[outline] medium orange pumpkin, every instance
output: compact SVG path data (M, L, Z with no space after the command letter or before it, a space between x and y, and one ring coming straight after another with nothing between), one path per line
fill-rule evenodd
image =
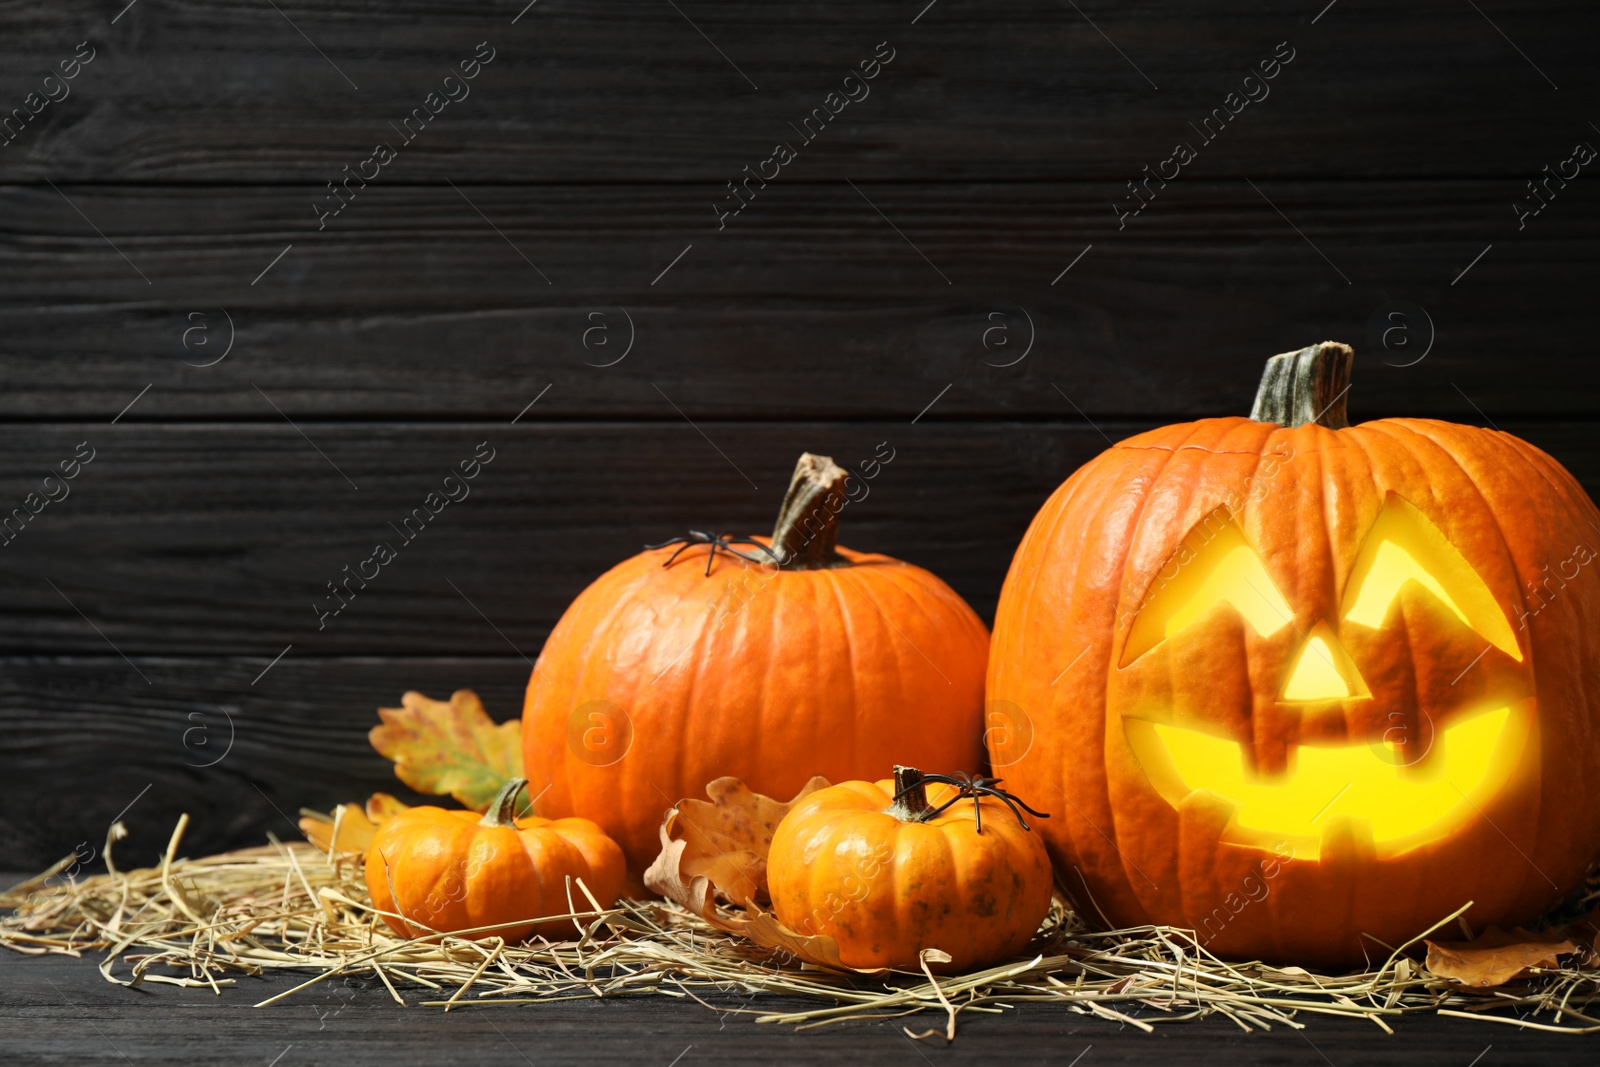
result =
M1067 888L1084 889L1110 923L1190 926L1218 954L1327 965L1352 964L1413 937L1470 901L1473 926L1527 924L1574 889L1600 850L1600 716L1600 582L1594 561L1600 514L1574 478L1547 454L1508 434L1435 420L1393 418L1348 427L1343 406L1354 352L1331 342L1270 360L1252 418L1218 418L1161 428L1123 441L1077 471L1042 507L1016 553L998 607L989 682L990 752L995 770L1036 801L1062 809L1043 830Z
M516 801L527 781L513 778L498 792L486 814L421 805L396 814L379 826L365 861L365 879L374 908L405 917L383 916L388 925L404 938L465 931L474 939L499 937L518 942L535 933L554 938L572 938L582 932L575 919L558 919L540 923L522 921L591 910L587 896L568 879L580 879L603 907L615 902L625 877L622 850L588 819L513 818Z
M1017 954L1035 933L1048 910L1053 886L1050 860L1041 839L1012 805L1018 801L979 778L975 792L947 778L934 785L917 769L900 766L893 781L851 781L819 790L800 801L777 826L767 858L768 889L775 914L784 925L802 934L831 936L838 944L841 962L853 967L919 969L922 951L938 948L951 958L929 966L945 972L967 971Z
M815 774L843 781L901 761L978 770L982 760L981 722L988 630L961 597L928 571L894 559L836 546L839 512L846 506L848 472L825 457L802 456L772 539L728 539L701 535L647 550L602 575L573 602L548 638L529 680L523 720L526 773L544 790L537 809L547 815L577 815L593 819L621 844L636 877L658 853L663 810L721 776L737 776L761 794L791 797ZM919 728L904 729L910 714Z

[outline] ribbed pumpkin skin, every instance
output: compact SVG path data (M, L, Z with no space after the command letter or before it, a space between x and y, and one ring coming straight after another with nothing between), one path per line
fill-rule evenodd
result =
M590 909L590 904L575 884L569 905L566 877L581 878L602 906L609 906L618 897L624 881L624 861L620 848L588 820L531 817L517 820L517 826L481 826L479 813L422 806L402 812L380 825L366 859L365 876L374 907L411 918L409 923L385 916L386 923L403 937L419 937L431 930L450 932ZM473 938L503 937L514 943L536 933L559 939L572 939L578 932L572 919L537 924L531 923L471 934Z
M820 790L798 803L777 827L768 856L768 886L775 914L787 926L803 934L832 936L839 945L841 961L852 967L919 969L919 952L925 948L939 948L952 956L951 962L931 965L934 970L954 973L969 970L1016 955L1035 933L1048 908L1054 882L1049 858L1039 834L1023 829L1009 809L998 799L983 798L983 832L977 833L971 800L962 800L927 823L903 821L886 812L894 799L894 780L852 781ZM937 784L927 787L928 802L935 808L956 793L952 786Z
M896 763L974 771L982 767L982 703L989 634L980 619L954 591L928 571L884 556L838 549L853 566L777 572L719 553L707 578L705 549L697 546L663 568L672 548L648 550L607 571L573 602L548 639L529 680L523 722L526 773L542 814L590 817L622 845L633 876L641 874L660 850L659 828L664 811L682 797L701 797L708 781L733 775L768 797L790 798L815 774L837 781L877 774ZM583 749L582 707L595 700L610 701L631 723L632 742L622 759L605 765Z
M1302 726L1276 697L1295 640L1321 621L1336 622L1349 571L1390 490L1416 506L1471 563L1507 616L1523 658L1521 664L1467 631L1413 584L1381 629L1362 634L1347 626L1342 639L1371 689L1372 700L1350 700L1319 740L1346 743L1382 734L1387 713L1408 707L1446 724L1452 711L1491 692L1520 692L1515 711L1531 728L1521 759L1500 791L1449 835L1397 856L1296 858L1275 868L1265 897L1226 911L1207 948L1224 955L1330 965L1359 963L1363 951L1385 953L1360 931L1398 945L1473 900L1472 925L1530 923L1577 886L1586 866L1600 854L1600 712L1600 565L1588 564L1551 596L1526 593L1582 547L1600 545L1600 514L1575 480L1552 458L1509 434L1431 420L1387 419L1339 430L1309 424L1293 430L1235 417L1164 427L1129 439L1079 469L1042 507L1015 555L997 610L988 699L1015 703L1033 730L1025 755L1018 730L991 737L991 756L1007 787L1057 815L1040 828L1067 889L1087 888L1110 923L1199 927L1256 872L1265 853L1254 847L1218 843L1229 809L1195 792L1179 811L1152 788L1127 739L1122 714L1159 705L1207 708L1218 733L1248 743L1265 768L1281 767ZM1144 656L1121 666L1128 619L1186 535L1220 505L1226 505L1294 611L1294 625L1273 638L1262 638L1224 603Z

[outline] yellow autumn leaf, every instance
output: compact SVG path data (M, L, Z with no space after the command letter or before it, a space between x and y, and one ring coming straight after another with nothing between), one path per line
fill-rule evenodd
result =
M300 830L313 845L321 852L365 853L370 847L377 828L394 815L409 808L402 802L387 793L374 793L365 804L349 803L336 806L331 816L305 809L299 822Z
M480 699L472 690L458 690L448 702L433 700L413 690L404 694L401 708L379 708L382 723L371 730L368 739L377 751L394 762L396 775L407 785L421 793L451 796L470 809L484 811L500 787L509 779L522 776L521 719L496 724L490 719Z

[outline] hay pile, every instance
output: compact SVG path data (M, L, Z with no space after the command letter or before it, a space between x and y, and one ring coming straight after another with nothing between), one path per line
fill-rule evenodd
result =
M1401 946L1372 971L1333 977L1297 968L1223 962L1206 952L1189 930L1150 926L1093 932L1058 900L1023 960L952 978L899 972L880 978L834 973L787 961L668 902L625 901L610 909L597 907L580 884L573 888L574 939L511 945L497 938L405 940L393 935L366 899L359 854L324 854L306 843L279 843L192 860L176 858L188 817L179 820L159 867L61 881L74 857L0 895L0 907L16 910L0 920L0 944L25 954L104 952L100 970L108 981L125 985L152 982L211 989L237 984L238 977L284 971L307 976L304 981L255 1005L270 1006L336 976L375 975L398 1003L440 1007L518 1005L579 998L663 995L700 1001L703 993L741 994L756 1022L817 1026L844 1020L934 1013L940 1025L908 1035L953 1037L962 1012L998 1012L1022 1002L1047 1002L1149 1031L1153 1024L1221 1014L1246 1030L1305 1026L1308 1014L1365 1018L1386 1032L1402 1014L1426 1012L1565 1033L1600 1032L1600 967L1535 969L1529 977L1491 990L1470 992L1429 973ZM809 998L817 1007L779 1013L759 1008L761 992Z

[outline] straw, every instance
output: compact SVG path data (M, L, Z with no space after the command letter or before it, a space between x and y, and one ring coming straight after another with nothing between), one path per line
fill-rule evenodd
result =
M1301 1028L1314 1016L1358 1017L1388 1032L1401 1016L1422 1013L1574 1035L1600 1029L1600 968L1570 964L1486 992L1464 989L1428 973L1416 959L1420 938L1388 951L1377 968L1343 975L1218 959L1188 930L1158 925L1092 931L1077 912L1058 899L1022 958L966 974L937 976L928 968L873 977L809 967L725 932L667 901L627 901L601 908L581 881L570 892L564 920L572 939L509 944L485 927L480 941L434 933L412 940L393 934L367 896L361 855L323 852L304 842L278 843L195 859L177 857L187 818L177 825L159 866L62 881L71 857L0 895L0 945L24 954L105 954L99 969L108 982L133 986L146 982L198 987L219 995L240 976L297 972L304 980L256 1005L278 1004L331 977L371 973L401 1005L403 986L432 992L425 1005L443 1008L527 1005L568 1000L653 995L688 997L720 1012L752 1015L756 1022L810 1027L931 1012L945 1024L909 1036L953 1038L962 1013L1004 1011L1023 1003L1048 1003L1145 1031L1165 1023L1219 1015L1244 1029ZM758 998L769 993L811 1001L810 1008L763 1009ZM703 998L715 994L739 995L749 1006L719 1009ZM1455 924L1458 913L1443 917L1434 929Z

